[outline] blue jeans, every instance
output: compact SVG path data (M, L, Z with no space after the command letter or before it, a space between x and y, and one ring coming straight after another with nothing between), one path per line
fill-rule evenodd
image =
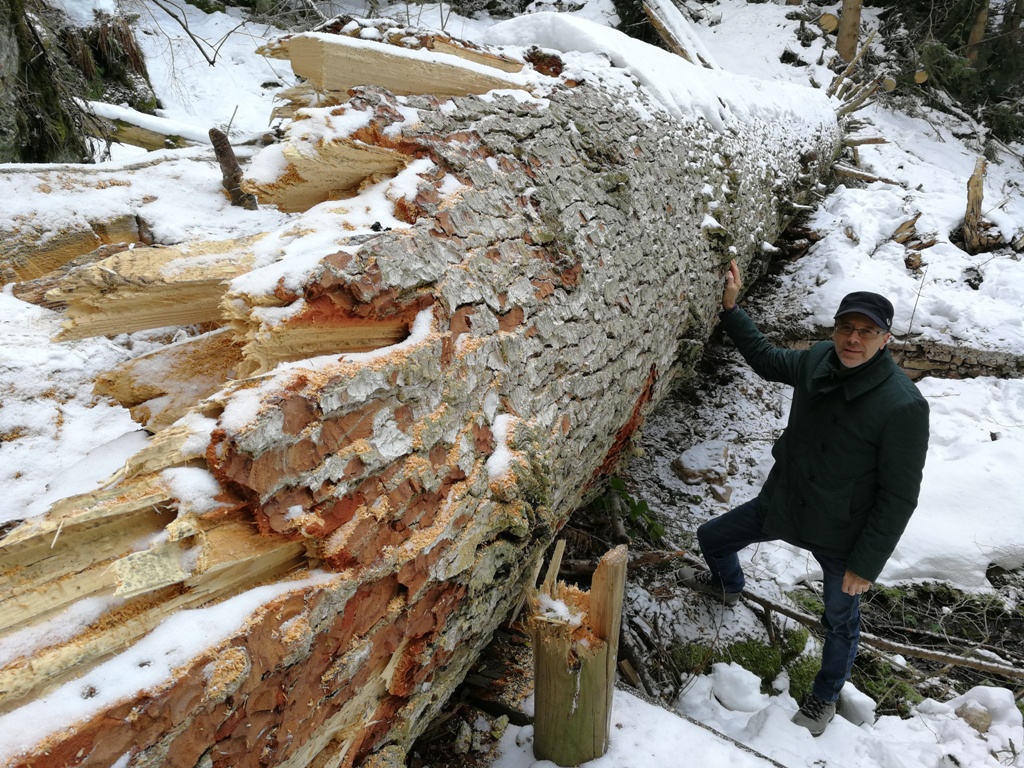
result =
M824 612L821 622L826 632L822 654L822 665L813 683L812 692L816 697L827 702L836 701L845 682L848 678L857 652L860 632L859 617L860 596L849 596L842 591L842 583L847 568L844 560L811 551L823 571L823 594ZM736 553L750 544L775 540L762 532L764 514L755 499L739 506L699 526L697 534L702 554L711 572L722 584L725 592L740 592L743 588L745 579Z

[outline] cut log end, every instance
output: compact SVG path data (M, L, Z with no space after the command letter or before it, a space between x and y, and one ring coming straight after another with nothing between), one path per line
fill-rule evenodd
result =
M839 27L839 17L831 13L823 13L818 17L817 22L819 26L828 34L835 33Z

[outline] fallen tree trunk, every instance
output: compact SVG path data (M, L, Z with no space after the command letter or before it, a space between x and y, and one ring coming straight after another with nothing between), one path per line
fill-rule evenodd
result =
M147 292L167 308L199 285L198 316L178 314L179 323L210 319L213 306L241 352L239 365L210 371L223 388L197 387L187 408L187 368L211 355L214 335L156 360L141 360L105 377L105 389L163 427L104 490L61 501L44 517L27 520L0 541L0 585L13 599L1 625L4 636L60 624L84 595L94 616L70 636L55 632L0 667L0 751L6 766L143 765L354 765L384 743L407 747L443 704L519 597L539 558L573 511L619 464L650 407L691 371L714 324L724 271L732 257L753 268L786 223L789 202L804 203L838 150L839 132L828 100L802 89L775 100L763 84L737 102L737 80L708 71L702 91L655 98L656 83L615 85L539 76L519 96L399 97L378 88L357 88L345 106L304 112L286 146L263 151L281 176L249 180L263 204L308 199L315 209L257 242L211 250L198 243L156 263L153 252L94 265L61 284L75 334L103 333L135 316L163 323L169 314L147 309ZM368 225L359 206L324 186L346 141L398 156L391 182L375 169L365 179L393 208ZM78 722L55 725L43 717L49 696L81 698ZM290 160L323 165L310 196ZM163 372L159 387L144 382L146 367ZM36 593L50 595L44 607L23 607ZM701 71L665 53L689 77ZM202 279L201 263L226 284ZM344 354L355 342L377 350Z

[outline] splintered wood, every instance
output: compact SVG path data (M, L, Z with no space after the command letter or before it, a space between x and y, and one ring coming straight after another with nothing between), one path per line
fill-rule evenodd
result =
M699 111L669 112L644 88L624 98L617 75L580 80L570 75L556 53L533 53L529 79L512 73L522 64L442 37L377 25L379 42L361 39L365 24L344 20L326 31L283 40L275 49L312 80L284 141L261 149L241 187L295 214L275 214L271 232L225 241L136 248L76 267L54 280L21 287L53 307L67 307L62 339L162 328L144 337L155 348L99 376L95 391L126 406L150 434L148 444L94 490L60 500L48 512L5 528L0 539L0 716L53 694L75 702L77 716L20 747L3 768L73 768L78 765L354 768L385 743L408 748L468 673L494 632L520 601L529 572L574 510L629 455L629 446L652 405L690 374L716 318L723 268L762 253L829 170L841 136L828 97L809 91L814 109L771 98L772 109L736 110L725 129ZM537 748L561 764L576 764L604 753L615 665L625 548L603 558L589 593L557 584L555 567L545 593L565 616L534 621L540 678L555 681L556 697L537 691ZM131 661L155 676L107 674L139 648L176 661L157 676L147 651ZM184 645L182 626L217 626L216 639ZM491 89L537 87L538 98L491 97ZM718 71L689 68L714 91ZM704 222L712 209L721 226L710 233Z
M332 199L343 199L354 196L364 182L394 175L408 164L409 157L385 147L377 147L345 138L337 138L313 143L289 144L283 150L284 158L289 164L289 172L273 182L265 183L248 180L241 185L244 191L255 195L259 201L274 205L287 212L305 211L317 204Z
M41 233L27 227L6 231L0 230L0 286L8 283L29 281L49 274L75 259L110 245L144 243L148 242L148 235L140 231L140 223L134 214L114 216L110 220L90 222L88 228L66 229L61 231Z
M75 271L56 288L47 294L47 300L67 304L67 319L59 340L83 338L89 336L121 333L168 326L180 326L221 320L220 303L228 280L250 270L252 261L251 248L254 240L207 242L178 247L133 249Z
M289 38L283 44L296 74L306 78L324 93L343 94L355 85L373 84L386 88L396 95L427 94L438 96L452 96L485 93L494 89L521 88L520 82L503 74L494 64L508 64L497 57L478 55L469 50L442 43L438 52L432 55L414 54L402 48L338 35L307 33Z
M557 574L564 549L564 541L559 540L541 591L530 596L533 613L529 620L533 641L535 664L535 714L534 755L541 760L550 760L561 766L574 766L603 756L609 745L611 712L628 551L623 544L602 556L594 575L591 590L586 592L558 581Z
M243 360L241 346L229 330L221 329L165 346L131 359L97 377L94 389L97 394L109 396L130 410L133 418L151 432L156 432L169 426L191 410L202 399L222 389L226 382L237 377L237 371Z
M982 205L984 194L984 181L986 166L986 161L984 157L978 157L973 171L967 183L967 203L963 227L964 231L964 238L967 252L974 255L984 248L984 235L982 225Z

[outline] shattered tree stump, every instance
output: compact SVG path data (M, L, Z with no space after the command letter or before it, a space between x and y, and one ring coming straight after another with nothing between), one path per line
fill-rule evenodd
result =
M626 570L628 559L626 545L620 545L602 557L594 574L590 591L586 592L558 581L557 574L564 542L560 540L541 591L531 598L533 613L529 620L535 663L534 755L540 760L550 760L560 766L576 766L604 755L609 745L612 705Z
M976 254L984 249L985 242L985 235L982 224L982 206L984 194L984 181L986 166L986 161L984 157L978 157L973 171L967 182L967 203L963 227L964 238L966 249L969 254Z
M262 767L353 766L384 745L408 747L444 704L517 601L535 563L573 512L619 465L650 408L692 370L715 323L723 273L733 257L751 269L830 167L840 132L828 99L809 90L776 101L761 83L742 105L697 96L688 110L669 108L632 80L623 87L562 77L554 55L521 93L398 96L374 86L352 88L344 104L299 111L285 144L264 149L254 165L283 171L276 177L252 172L242 186L267 204L296 210L292 220L261 238L121 255L68 275L48 297L68 304L67 338L176 322L213 322L221 327L101 376L103 390L122 401L155 435L102 490L59 501L46 515L26 520L0 540L0 636L59 623L87 595L104 608L73 637L55 634L33 653L0 660L0 736L7 767L156 766ZM155 663L177 649L182 625L226 614L242 617L157 676ZM49 696L81 698L78 722L54 724L33 716L33 729L4 730L4 712L45 713ZM372 185L394 209L372 227L360 218L360 189ZM706 89L739 92L730 76L693 67L665 53ZM144 680L135 687L103 671L126 647ZM496 68L494 77L507 87L514 76Z

